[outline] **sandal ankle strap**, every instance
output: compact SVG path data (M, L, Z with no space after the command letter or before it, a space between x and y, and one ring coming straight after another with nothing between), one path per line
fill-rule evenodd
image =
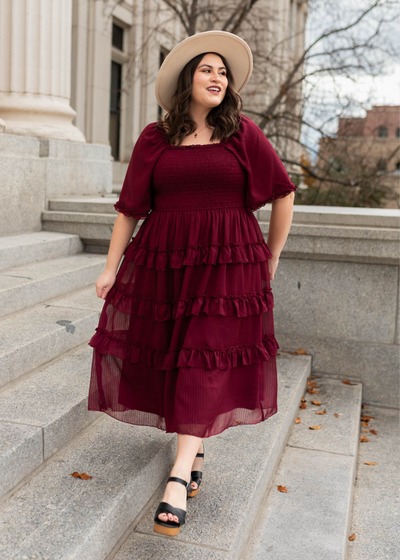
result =
M187 482L183 479L178 477L170 476L167 482L172 481L180 482L182 484L187 488L185 489L190 489L190 482Z
M197 452L196 457L200 457L204 458L205 448L204 441L204 439L202 443L203 447L203 451L202 453L198 453Z

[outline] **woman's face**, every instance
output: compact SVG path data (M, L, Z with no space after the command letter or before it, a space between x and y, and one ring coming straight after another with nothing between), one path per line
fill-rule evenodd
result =
M221 103L225 96L228 83L227 75L227 71L221 58L217 54L207 53L202 59L196 69L193 78L191 97L191 102L205 107L211 109ZM210 86L214 86L219 90L218 92L209 90Z

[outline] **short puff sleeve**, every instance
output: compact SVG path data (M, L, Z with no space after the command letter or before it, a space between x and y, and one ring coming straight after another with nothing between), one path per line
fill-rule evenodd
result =
M239 131L228 140L227 148L232 150L247 173L247 185L245 203L245 207L248 212L254 211L278 198L284 197L298 188L291 180L282 162L269 141L254 121L245 115L241 115L241 122Z
M118 201L114 204L114 208L125 215L139 219L150 214L153 207L154 196L152 190L152 177L155 166L159 157L166 146L166 143L161 132L156 128L157 122L152 122L145 127L141 133L135 144L128 167Z

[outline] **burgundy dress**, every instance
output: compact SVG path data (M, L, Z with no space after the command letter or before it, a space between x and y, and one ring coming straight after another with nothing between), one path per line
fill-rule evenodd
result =
M277 412L277 383L276 356L279 346L274 336L273 300L267 263L271 255L253 211L270 201L296 190L278 156L258 126L242 114L239 131L224 142L205 145L171 146L153 122L145 127L135 145L116 210L128 216L147 218L126 248L114 285L107 294L96 331L88 344L94 348L87 409L104 412L121 421L204 438L219 434L231 426L260 423Z

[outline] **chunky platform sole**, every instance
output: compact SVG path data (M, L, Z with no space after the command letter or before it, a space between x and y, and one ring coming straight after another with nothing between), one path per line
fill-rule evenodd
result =
M154 521L153 532L170 536L175 536L179 534L181 528L185 522L186 515L186 511L180 508L173 507L173 506L166 502L160 502L154 517ZM179 522L171 521L163 521L157 516L161 513L170 513L178 517ZM188 482L178 477L172 476L168 478L167 484L170 481L174 481L179 482L185 486L187 491L190 489L190 485L192 481Z

